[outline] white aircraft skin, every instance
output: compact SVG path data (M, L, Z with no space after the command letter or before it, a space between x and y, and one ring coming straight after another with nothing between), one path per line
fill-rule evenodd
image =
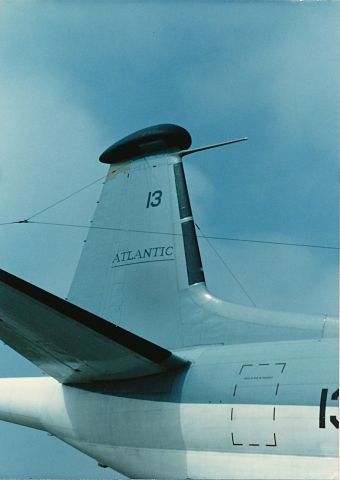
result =
M44 307L36 307L38 294L30 293L34 301L22 294L23 287L14 288L6 276L0 294L0 336L10 345L45 370L52 377L0 379L0 419L46 431L95 459L102 466L110 467L132 478L215 479L336 479L338 471L338 323L337 318L267 311L232 304L212 296L206 289L182 166L182 157L200 149L190 150L182 139L176 151L164 151L157 141L162 133L183 135L180 127L164 125L138 132L105 151L100 160L111 164L103 190L69 295L68 301L171 351L173 355L157 365L140 357L140 351L131 344L128 356L121 349L113 361L93 345L83 360L74 343L74 351L68 349L65 330L65 353L52 345L54 338L46 341L31 336L43 328L40 320L54 322L44 304L58 308L42 295ZM86 353L87 338L77 334L78 342ZM143 145L143 153L131 152L138 142ZM30 340L28 345L15 334L17 330ZM58 316L59 329L68 328L69 323L62 324ZM63 313L67 323L72 313Z

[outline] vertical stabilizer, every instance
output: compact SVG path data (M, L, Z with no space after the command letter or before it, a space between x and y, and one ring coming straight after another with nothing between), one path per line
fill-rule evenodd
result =
M334 335L334 324L321 318L267 311L231 304L215 297L207 291L181 157L200 151L245 140L241 139L208 146L190 149L191 137L185 129L174 125L159 125L136 132L110 147L101 155L100 160L110 165L99 202L86 240L69 294L68 300L158 345L171 350L182 347L223 342L230 344L293 339L316 338L322 330L322 335Z
M100 160L110 165L103 189L69 294L68 300L144 337L170 347L179 347L183 345L182 310L181 298L190 287L205 281L182 163L182 152L188 152L192 139L186 129L173 125L159 125L136 132L110 147L101 155Z

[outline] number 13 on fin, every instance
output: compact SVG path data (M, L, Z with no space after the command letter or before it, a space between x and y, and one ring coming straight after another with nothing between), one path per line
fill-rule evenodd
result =
M161 203L162 195L162 191L160 190L156 190L156 191L148 193L148 197L147 201L146 208L152 207L156 207L160 205Z

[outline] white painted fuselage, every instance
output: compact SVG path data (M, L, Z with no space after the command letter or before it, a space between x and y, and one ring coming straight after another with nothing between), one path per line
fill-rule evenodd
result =
M146 478L273 479L322 479L337 478L337 451L336 406L337 372L329 369L337 353L337 340L331 339L302 341L278 342L261 344L198 347L179 353L192 361L191 366L185 371L129 381L124 381L94 386L64 386L51 378L2 379L0 383L0 419L47 431L102 463L132 478Z

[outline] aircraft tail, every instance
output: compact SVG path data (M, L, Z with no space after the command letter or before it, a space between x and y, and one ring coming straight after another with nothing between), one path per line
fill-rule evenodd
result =
M100 161L110 165L103 189L68 297L69 301L144 336L172 346L182 346L181 333L181 293L193 285L205 282L204 275L185 178L181 152L186 152L191 143L190 134L183 128L173 125L158 125L135 133L113 145L101 155Z
M170 350L197 345L216 343L245 343L249 342L313 338L323 335L334 335L334 322L328 319L266 311L225 302L211 295L206 289L205 280L182 162L185 155L220 146L245 140L241 139L198 148L190 149L191 137L185 129L175 125L164 124L141 130L114 144L101 155L100 160L110 166L68 297L69 301L133 333Z

